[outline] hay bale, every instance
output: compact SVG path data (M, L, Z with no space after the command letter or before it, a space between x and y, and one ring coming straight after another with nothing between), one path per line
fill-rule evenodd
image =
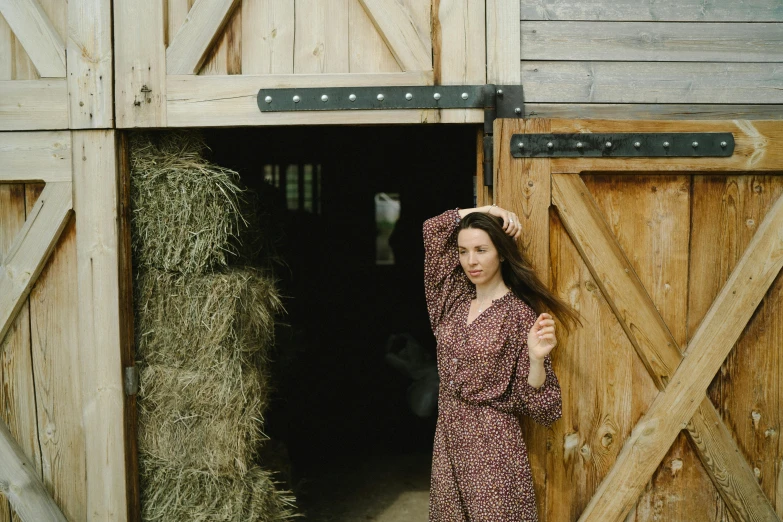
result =
M138 274L136 285L137 333L138 355L145 363L204 369L214 367L221 360L242 360L252 365L264 359L273 341L275 316L283 309L273 280L262 271L252 268L232 268L223 273L188 276L157 270L150 270Z
M138 439L140 453L149 461L181 468L202 470L216 476L247 473L257 455L260 443L267 438L262 431L263 421L262 416L268 400L268 377L256 368L246 366L236 361L222 364L217 367L189 370L158 365L150 365L143 368L140 374L139 424Z
M142 460L140 470L142 486L142 519L149 521L181 522L264 522L290 519L297 516L294 511L294 499L290 492L276 489L272 475L258 467L254 467L246 474L238 478L214 477L198 471L152 465Z
M138 133L131 136L131 172L132 244L134 250L136 267L141 268L149 267L185 273L203 273L229 264L230 257L238 255L239 233L244 224L240 210L243 200L243 193L237 172L212 164L202 156L207 148L202 136L191 131L162 133L164 134Z

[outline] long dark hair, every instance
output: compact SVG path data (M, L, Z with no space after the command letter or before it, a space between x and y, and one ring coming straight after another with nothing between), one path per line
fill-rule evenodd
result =
M502 230L503 219L483 212L474 212L466 215L460 222L459 230L470 229L480 229L487 233L498 252L500 259L504 260L501 264L501 274L505 283L517 297L524 301L537 313L549 310L562 321L568 331L577 324L581 324L578 313L565 302L550 291L537 277L530 262L518 247L514 239Z

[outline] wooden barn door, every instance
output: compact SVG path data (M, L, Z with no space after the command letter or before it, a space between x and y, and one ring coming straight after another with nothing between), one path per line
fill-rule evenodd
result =
M777 121L685 122L540 120L496 121L496 203L515 210L526 223L521 241L541 277L582 315L584 326L563 337L553 360L563 391L563 418L550 429L526 424L542 521L778 521L783 515L783 450L780 435L783 407L783 275L783 124ZM737 145L731 158L611 158L513 159L508 148L513 133L632 132L733 132Z
M255 96L261 88L382 86L406 86L444 84L482 84L486 83L485 0L184 0L167 0L159 10L136 0L113 0L115 17L116 89L117 127L197 127L252 125L473 122L483 122L482 110L409 110L260 113Z

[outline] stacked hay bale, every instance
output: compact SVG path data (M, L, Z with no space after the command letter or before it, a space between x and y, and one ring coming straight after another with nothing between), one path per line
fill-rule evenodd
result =
M131 139L131 195L133 212L132 229L136 290L135 296L138 364L140 368L139 415L139 448L143 519L150 521L273 521L295 516L292 494L277 488L270 473L258 466L257 457L264 439L262 421L268 395L267 352L273 342L274 317L282 308L272 279L261 268L238 265L258 257L257 242L242 243L243 236L260 237L260 231L253 229L254 213L243 217L242 209L248 209L237 173L214 165L204 159L205 144L197 134L184 132L158 135L138 134Z

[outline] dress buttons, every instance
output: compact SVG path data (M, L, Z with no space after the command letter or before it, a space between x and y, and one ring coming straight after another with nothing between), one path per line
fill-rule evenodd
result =
M453 381L449 381L450 386L451 385L454 385L454 381L452 380Z
M458 360L457 358L453 358L452 360L455 364L456 362L457 364Z

